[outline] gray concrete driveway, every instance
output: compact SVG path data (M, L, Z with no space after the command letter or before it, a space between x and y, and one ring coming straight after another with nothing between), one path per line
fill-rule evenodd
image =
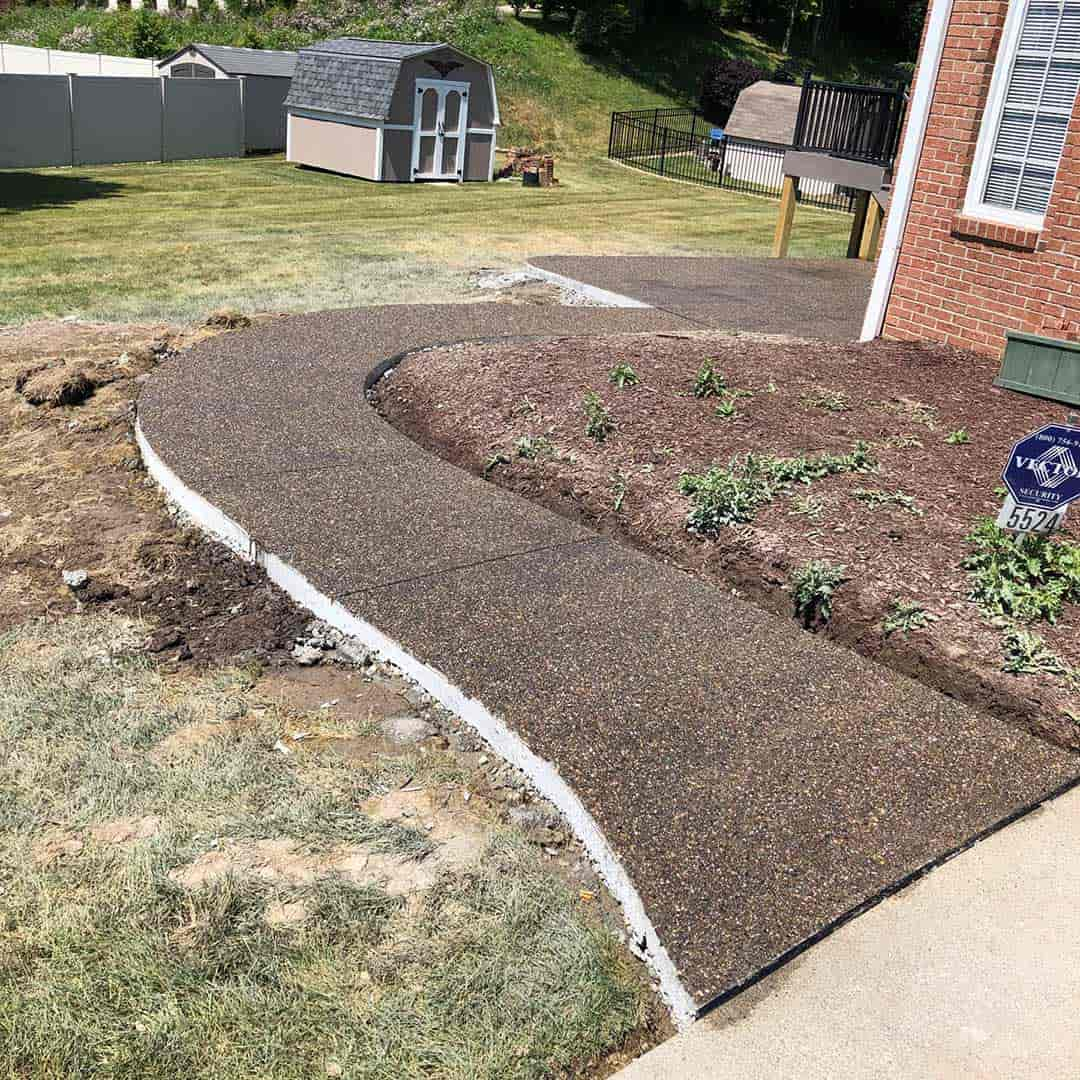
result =
M707 327L783 334L823 340L855 340L859 335L873 277L873 265L855 260L828 260L686 257L560 257L533 258L533 266L612 292L619 293Z

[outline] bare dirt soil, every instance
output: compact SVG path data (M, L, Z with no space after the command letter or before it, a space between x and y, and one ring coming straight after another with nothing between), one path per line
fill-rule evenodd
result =
M775 613L792 617L791 573L812 559L845 567L831 620L814 627L858 651L1072 748L1080 748L1074 678L1049 673L1011 675L1003 670L1003 632L969 600L971 585L961 562L971 549L965 539L980 516L995 515L1001 504L1000 473L1013 440L1051 420L1065 420L1065 408L991 387L997 365L954 350L890 342L839 345L756 336L695 332L452 347L409 356L377 389L383 415L427 448L493 481L696 574L721 582ZM714 537L695 536L686 528L691 502L678 488L682 473L700 473L748 452L778 456L849 454L859 440L869 444L877 470L834 475L795 487L760 508L751 523L720 528ZM1070 669L1080 664L1080 620L1068 604L1059 623L1033 627ZM920 606L931 619L921 628L886 633L883 623L897 600ZM586 435L585 394L598 393L615 428L602 442ZM706 360L723 376L727 392L703 399L694 395L696 376ZM618 364L630 365L641 383L619 389L608 376Z
M246 656L265 660L286 653L307 617L253 569L191 530L179 529L141 467L132 432L133 401L146 374L176 351L222 327L182 331L162 325L137 326L62 321L33 323L0 331L0 537L0 630L39 612L59 615L90 607L135 615L158 627L148 644L166 659L222 661ZM76 591L64 584L63 571L88 573L87 583ZM27 391L50 386L77 388L77 393L41 396Z

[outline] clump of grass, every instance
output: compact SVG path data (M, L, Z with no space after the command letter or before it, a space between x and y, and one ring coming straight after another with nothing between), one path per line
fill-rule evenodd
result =
M971 440L970 436L965 428L959 428L949 433L944 440L947 444L957 446L970 444Z
M897 632L907 635L914 630L926 628L939 617L929 612L920 604L914 601L906 601L898 597L890 601L890 607L882 623L882 628L885 638Z
M819 622L826 623L832 618L834 594L846 580L846 566L833 564L823 560L810 560L792 573L790 581L795 614L807 630Z
M872 471L877 465L866 443L859 442L849 454L780 458L750 453L730 461L727 467L715 467L702 474L683 473L679 481L679 492L691 499L692 507L687 519L688 530L699 535L715 536L721 527L752 522L759 508L786 492L797 483L808 484L815 480L839 473Z
M715 409L715 415L722 419L733 419L737 414L735 399L729 396L722 399Z
M1080 602L1080 546L1070 541L1031 534L1013 535L998 527L992 518L980 518L966 540L974 549L960 564L968 573L970 588L969 597L989 616L1014 617L1026 622L1042 620L1055 623L1062 613L1064 604Z
M1013 674L1044 674L1060 677L1072 678L1074 674L1062 658L1052 651L1041 636L1033 632L1013 625L1005 628L1002 640L1004 656L1003 671Z
M542 436L523 436L515 441L515 450L518 457L532 460L541 455L552 455L553 447L550 441Z
M640 380L634 369L630 364L623 362L614 366L609 373L609 381L619 389L631 388L640 384Z
M615 423L609 411L598 394L594 391L589 391L583 400L582 406L586 419L585 435L599 443L604 441L615 429Z
M818 386L804 396L802 400L803 405L808 408L814 408L836 413L849 410L851 405L849 396L845 392Z
M706 399L720 396L725 390L727 385L724 375L716 368L714 359L706 359L702 364L697 373L693 389L694 396L699 399Z
M924 515L924 511L917 506L913 498L900 490L890 492L880 489L866 489L860 488L854 490L853 495L856 500L861 502L871 510L876 510L886 507L896 507L919 518Z

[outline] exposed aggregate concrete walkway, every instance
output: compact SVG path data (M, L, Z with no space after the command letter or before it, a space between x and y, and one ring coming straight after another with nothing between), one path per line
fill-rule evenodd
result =
M426 345L495 336L694 329L679 315L657 311L481 306L379 308L293 317L210 340L155 373L139 404L140 431L166 467L319 589L488 710L572 787L630 879L659 940L645 936L655 964L665 948L686 994L682 1005L669 980L665 988L677 1011L695 1011L738 989L898 882L1080 776L1079 759L804 632L708 584L620 546L432 457L383 421L364 401L365 387L387 357Z

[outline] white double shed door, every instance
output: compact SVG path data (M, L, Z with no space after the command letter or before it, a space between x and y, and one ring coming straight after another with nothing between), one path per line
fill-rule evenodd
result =
M466 140L468 128L469 83L441 80L416 79L412 172L413 180L463 180Z

